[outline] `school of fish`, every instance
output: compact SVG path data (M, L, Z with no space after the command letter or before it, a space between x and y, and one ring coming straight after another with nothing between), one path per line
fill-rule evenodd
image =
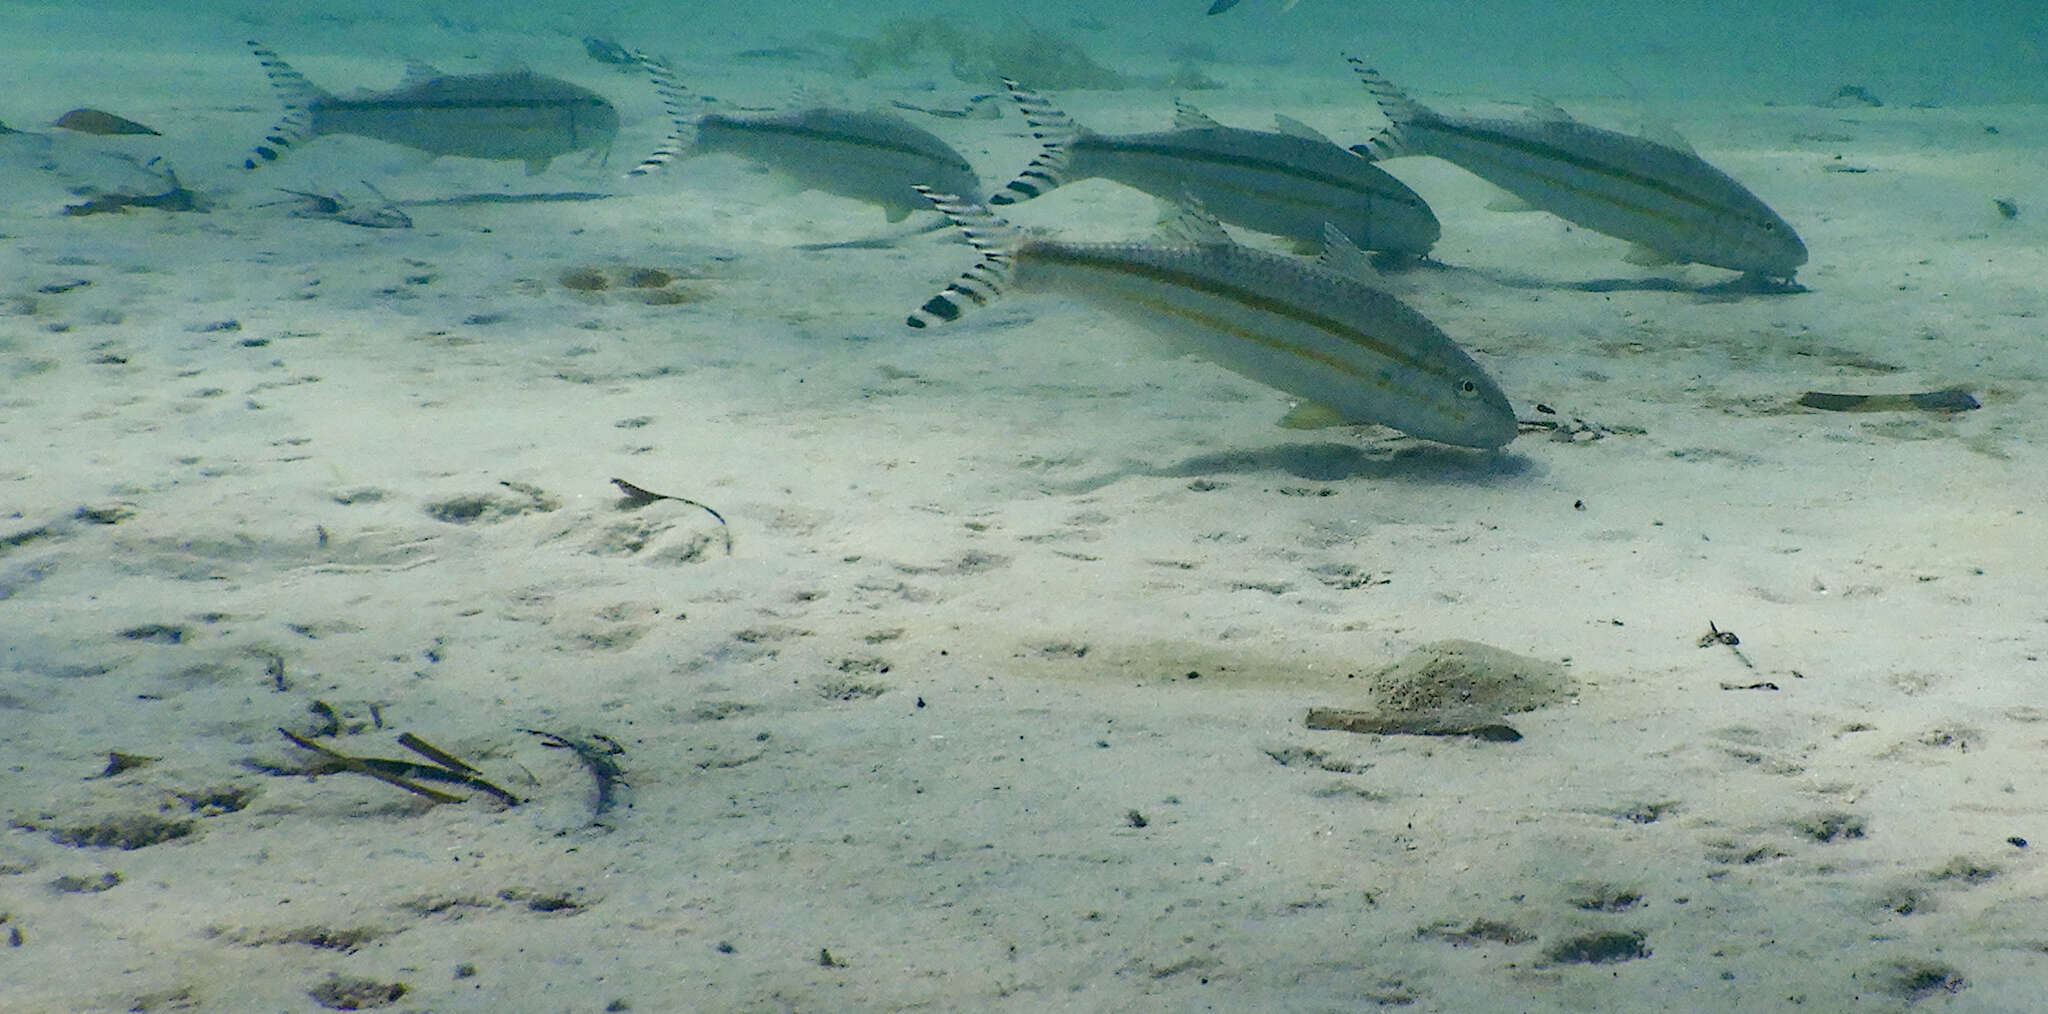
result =
M1292 399L1289 427L1378 425L1441 444L1489 450L1511 443L1520 428L1511 401L1485 368L1436 325L1384 288L1377 270L1427 258L1443 229L1426 201L1382 164L1417 155L1448 161L1552 215L1634 245L1637 263L1695 263L1736 271L1746 280L1788 292L1808 253L1793 227L1741 184L1685 147L1583 124L1556 110L1522 119L1454 117L1423 106L1361 60L1350 58L1351 70L1387 123L1377 135L1347 147L1284 115L1268 130L1228 126L1179 101L1169 129L1116 135L1091 132L1023 81L1002 84L1040 150L1007 184L988 190L975 166L946 140L895 112L812 106L776 112L699 112L667 63L594 38L585 42L593 58L639 67L661 99L674 129L625 175L641 179L682 159L719 155L740 157L811 188L877 205L890 222L935 209L979 254L970 268L904 318L913 329L947 324L1011 291L1078 300L1163 339L1171 348L1250 378ZM572 151L605 157L620 132L620 112L603 94L529 70L454 75L414 63L395 88L341 95L316 86L274 51L254 41L247 44L282 101L284 115L242 163L255 170L327 135L350 134L443 156L518 162L534 175ZM1023 233L990 210L1031 201L1060 186L1095 177L1146 192L1170 207L1167 224L1153 239L1082 244ZM1304 257L1270 252L1234 242L1224 225L1272 236ZM894 244L902 236L821 247ZM1236 0L1217 0L1208 13L1227 11Z

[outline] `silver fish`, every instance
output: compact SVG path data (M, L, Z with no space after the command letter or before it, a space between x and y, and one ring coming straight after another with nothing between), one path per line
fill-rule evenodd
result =
M1206 13L1211 16L1225 12L1237 5L1241 0L1214 0ZM1282 8L1283 12L1293 8L1299 0L1287 0Z
M778 114L747 116L705 114L696 119L693 143L684 139L693 132L685 112L685 91L667 64L640 54L633 54L649 74L675 128L654 152L625 174L629 177L643 177L688 154L731 153L778 172L803 186L881 205L891 223L929 207L912 185L932 180L962 194L979 194L980 183L967 159L942 139L894 114L816 107Z
M1107 178L1167 200L1197 202L1222 222L1291 239L1310 250L1321 248L1324 223L1335 225L1366 249L1407 256L1424 255L1440 237L1440 224L1422 196L1366 159L1339 146L1298 122L1282 118L1283 133L1226 127L1185 104L1177 104L1175 130L1109 136L1085 130L1041 96L1007 79L1005 83L1045 149L1025 170L991 197L990 204L1003 205L1026 201L1066 182L1095 177Z
M1388 293L1367 284L1349 269L1365 259L1338 230L1328 229L1327 263L1313 263L1232 244L1213 219L1191 211L1193 227L1185 238L1168 244L1082 244L1027 237L977 203L920 188L981 253L981 261L905 319L916 329L948 322L1012 289L1076 294L1163 336L1176 347L1304 401L1290 419L1306 424L1379 424L1442 443L1488 449L1506 445L1518 432L1508 399L1484 370L1429 320Z
M608 149L620 127L619 113L605 97L567 81L524 71L446 76L424 65L413 65L398 88L342 98L315 86L274 52L253 41L248 44L286 104L286 116L244 162L248 169L279 159L285 149L322 135L351 134L441 155L525 162L527 174L543 172L553 158L580 149Z
M981 184L969 161L944 140L892 113L817 107L786 113L755 116L708 114L697 120L695 150L699 153L731 153L763 165L810 188L880 205L891 223L930 207L913 186L921 182L966 195L979 195Z
M1665 260L1702 263L1771 279L1788 279L1808 260L1807 250L1791 226L1743 186L1693 153L1630 135L1589 126L1558 114L1530 120L1457 118L1441 115L1412 100L1380 74L1351 57L1350 63L1391 123L1376 137L1352 150L1378 159L1427 154L1454 163L1543 210L1590 229L1628 241Z

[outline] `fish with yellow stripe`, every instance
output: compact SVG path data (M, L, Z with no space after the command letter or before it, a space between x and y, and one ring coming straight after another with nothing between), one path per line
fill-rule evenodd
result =
M930 207L913 187L922 181L968 196L979 194L981 185L969 161L946 141L893 113L818 106L768 114L703 114L695 119L693 132L684 114L683 88L667 66L644 59L676 128L655 152L625 174L632 177L644 177L680 158L721 153L734 155L773 171L800 186L879 205L891 223Z
M1009 291L1048 291L1081 297L1162 336L1174 347L1301 400L1290 420L1305 425L1379 424L1444 444L1489 449L1506 445L1517 433L1517 421L1507 397L1483 368L1424 316L1360 276L1370 266L1346 236L1330 227L1324 261L1310 262L1231 243L1215 220L1195 208L1182 212L1181 235L1161 244L1067 242L1026 236L978 203L919 188L981 254L977 264L907 317L908 326L920 328L947 323Z
M608 150L621 125L617 109L603 96L570 82L524 70L450 75L423 64L411 64L398 88L341 97L318 87L271 50L252 40L247 45L286 104L286 114L243 163L249 170L278 160L285 151L322 135L348 134L409 147L435 155L524 162L528 175L542 173L554 158L578 150Z
M973 194L981 185L970 162L947 142L891 112L816 107L769 115L705 115L697 121L697 151L732 153L763 165L805 187L878 204L892 223L926 207L913 189L913 181L932 181Z
M1065 183L1096 177L1106 178L1168 201L1194 201L1225 223L1291 239L1309 251L1321 248L1324 223L1335 225L1362 248L1412 258L1426 253L1441 235L1439 222L1421 195L1368 160L1340 146L1298 121L1277 116L1281 131L1263 131L1225 126L1184 103L1177 103L1174 130L1116 135L1099 134L1078 125L1046 98L1006 78L1005 83L1043 150L1014 180L990 196L991 205L1007 205L1029 200Z
M1789 280L1808 259L1808 252L1792 226L1742 185L1689 150L1581 123L1557 111L1527 119L1451 117L1418 104L1362 60L1348 60L1390 123L1379 135L1352 150L1376 159L1425 154L1447 160L1539 208L1583 227L1636 244L1638 262L1690 262L1715 266L1766 279Z

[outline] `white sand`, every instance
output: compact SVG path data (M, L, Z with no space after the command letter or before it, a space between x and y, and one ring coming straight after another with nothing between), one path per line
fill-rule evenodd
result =
M164 128L164 139L0 138L0 373L0 798L10 822L0 853L0 1011L303 1010L331 977L404 984L406 1010L1347 1010L1505 1011L2034 1010L2048 981L2048 771L2045 351L2048 109L1660 105L1706 154L1784 212L1814 251L1805 295L1723 298L1597 280L1723 281L1716 269L1630 267L1619 244L1544 216L1485 212L1486 186L1426 159L1394 163L1445 220L1444 264L1390 282L1490 368L1528 419L1539 403L1616 432L1573 444L1530 433L1492 457L1370 431L1281 431L1284 398L1205 364L1166 357L1081 305L1016 298L951 328L912 333L900 319L970 260L943 235L876 252L791 249L885 231L877 210L824 195L793 196L732 160L695 160L631 186L616 171L662 132L652 96L548 34L526 61L615 95L629 121L610 169L565 157L547 175L328 138L258 176L231 169L276 113L233 23L185 25L162 56L139 20L94 63L26 51L0 119L20 129L93 104ZM1466 638L1569 665L1578 702L1514 717L1520 743L1307 731L1308 707L1359 705L1363 675L1440 638ZM397 734L419 734L531 802L434 805L362 776L274 777L249 766L307 762L276 730L311 731L320 700L352 731L322 742L359 756L406 757ZM1340 63L1219 68L1234 87L1196 97L1219 120L1261 126L1276 107L1353 141L1375 126ZM336 190L366 179L397 199L495 191L616 190L603 202L410 207L416 229L386 232L287 216L273 187ZM213 211L62 217L68 186L119 172L106 151L167 155ZM433 37L341 28L279 49L321 83L384 87ZM1075 236L1142 236L1151 202L1099 181L1064 189L1015 216ZM696 90L741 103L777 102L790 70L709 60L760 41L716 34L683 60ZM1789 407L1803 390L1901 392L1970 388L1984 404L1968 414L1828 414ZM615 738L631 789L593 828L589 774L524 729ZM997 182L1031 153L1014 118L932 122ZM52 831L151 814L194 823L190 837L129 851L58 844ZM1063 95L1077 119L1112 130L1164 124L1167 93ZM563 287L577 267L666 269L681 305ZM1545 958L1574 936L1640 932L1648 957L1592 965ZM933 92L849 84L836 101L959 101L968 91L932 67ZM674 501L624 511L611 477L710 504L731 526ZM63 19L53 9L9 14L6 36L26 39ZM463 524L432 512L478 496L498 506ZM1626 103L1578 103L1588 120L1626 125ZM1741 635L1740 649L1696 646L1710 621ZM101 779L109 750L161 759ZM489 35L474 47L486 64L521 40ZM1446 939L1483 919L1508 941Z

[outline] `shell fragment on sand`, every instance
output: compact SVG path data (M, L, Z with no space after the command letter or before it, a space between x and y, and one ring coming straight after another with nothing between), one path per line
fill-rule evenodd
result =
M1965 389L1944 389L1933 391L1904 394L1852 394L1808 391L1795 401L1799 406L1835 412L1869 412L1918 411L1940 413L1956 413L1981 408L1979 401Z
M1362 733L1461 736L1496 742L1513 742L1522 736L1502 719L1571 699L1573 684L1566 671L1554 664L1469 640L1447 640L1425 645L1368 676L1363 684L1373 698L1368 709L1310 708L1306 721L1310 729Z
M119 135L160 135L159 131L132 120L100 110L88 108L78 108L65 113L53 122L53 126L71 131L104 136Z

